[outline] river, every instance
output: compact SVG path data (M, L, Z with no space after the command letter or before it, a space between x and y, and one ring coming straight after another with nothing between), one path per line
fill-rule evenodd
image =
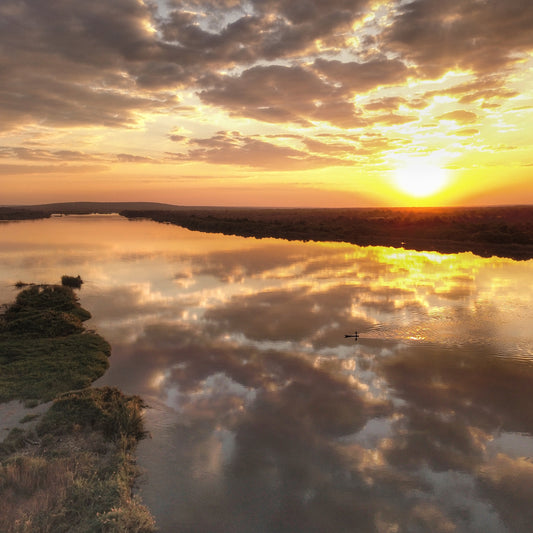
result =
M15 281L58 282L62 274L80 275L85 282L79 294L82 305L94 314L89 324L112 344L111 367L96 385L113 385L143 397L150 406L145 417L152 437L141 442L137 456L144 473L139 482L140 495L156 517L161 533L464 532L529 533L533 516L533 261L478 257L470 253L447 255L381 247L260 240L200 233L149 221L129 221L116 215L90 215L0 224L0 302L13 300ZM357 331L360 339L343 337Z

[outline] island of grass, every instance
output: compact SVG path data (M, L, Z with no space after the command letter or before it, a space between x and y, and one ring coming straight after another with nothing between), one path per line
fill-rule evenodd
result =
M153 516L131 492L137 473L133 454L137 443L145 434L142 417L143 401L137 396L126 396L114 387L92 388L90 384L107 370L110 346L102 337L85 329L83 324L91 314L81 307L72 288L65 285L30 285L22 290L0 318L0 403L18 399L29 405L52 401L51 406L31 430L13 429L0 445L0 531L7 533L52 532L126 532L149 533L155 531Z

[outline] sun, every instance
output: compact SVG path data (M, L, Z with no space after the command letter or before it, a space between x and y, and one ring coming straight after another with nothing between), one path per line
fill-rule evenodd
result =
M420 198L429 196L438 193L447 185L449 180L447 169L425 162L414 162L398 168L394 174L394 180L398 188L411 196Z

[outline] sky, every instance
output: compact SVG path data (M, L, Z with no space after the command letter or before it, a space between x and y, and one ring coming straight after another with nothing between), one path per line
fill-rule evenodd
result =
M152 201L186 205L309 206L478 205L533 203L533 3L528 0L246 0L90 0L2 0L0 7L0 205L76 201Z

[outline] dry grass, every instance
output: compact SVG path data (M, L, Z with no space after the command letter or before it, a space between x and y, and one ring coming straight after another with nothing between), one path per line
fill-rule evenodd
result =
M132 486L138 473L133 454L134 444L142 433L142 419L138 419L142 403L135 397L125 397L115 389L103 388L70 393L54 403L37 428L37 433L17 437L18 449L5 457L0 466L0 532L5 533L117 532L150 533L156 530L154 520L147 508L132 493ZM124 422L113 433L107 429L117 402L130 412L129 416L122 411L119 417ZM83 421L90 411L93 421Z

